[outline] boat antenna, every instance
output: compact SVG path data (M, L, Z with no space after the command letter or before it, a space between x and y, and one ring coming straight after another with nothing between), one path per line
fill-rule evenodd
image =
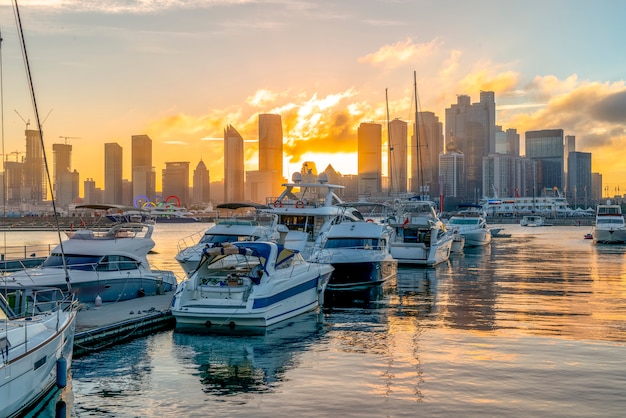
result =
M24 63L27 75L27 79L37 126L39 137L47 179L47 183L50 188L51 198L53 209L54 219L62 257L63 266L65 274L65 278L69 292L71 292L71 287L61 235L59 224L59 216L57 211L54 193L45 147L42 129L42 124L40 119L29 62L19 8L17 0L12 0L14 7L14 14L16 21L18 32L18 36L23 56Z

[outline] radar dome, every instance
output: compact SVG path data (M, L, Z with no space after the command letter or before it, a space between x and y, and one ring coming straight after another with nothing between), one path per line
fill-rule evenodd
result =
M292 176L292 181L295 183L300 183L302 180L302 174L299 172L294 172Z

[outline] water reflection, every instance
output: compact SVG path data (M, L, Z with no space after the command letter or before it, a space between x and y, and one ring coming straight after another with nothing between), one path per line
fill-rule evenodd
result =
M286 371L297 366L299 354L318 342L324 335L323 317L315 311L272 326L263 331L259 330L254 335L232 332L218 335L208 334L194 334L178 332L173 332L173 343L180 365L194 369L190 373L198 377L205 393L217 396L227 396L242 393L261 393L271 391L279 384L283 382Z

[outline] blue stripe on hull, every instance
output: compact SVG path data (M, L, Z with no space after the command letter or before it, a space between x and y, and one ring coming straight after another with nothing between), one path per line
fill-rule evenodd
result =
M319 276L317 278L310 280L299 285L276 294L266 297L255 299L253 303L252 309L256 309L265 308L272 305L313 288L317 287Z

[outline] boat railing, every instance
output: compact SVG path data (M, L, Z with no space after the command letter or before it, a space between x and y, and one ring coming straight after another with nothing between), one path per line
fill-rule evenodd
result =
M61 289L54 287L42 287L34 289L21 289L9 292L5 296L7 307L9 307L13 316L27 318L46 313L52 313L69 310L76 308L76 301L74 295L65 293Z
M39 245L10 246L8 246L3 248L0 253L0 261L17 260L26 259L36 257L45 257L49 255L53 246L52 244L43 244Z

